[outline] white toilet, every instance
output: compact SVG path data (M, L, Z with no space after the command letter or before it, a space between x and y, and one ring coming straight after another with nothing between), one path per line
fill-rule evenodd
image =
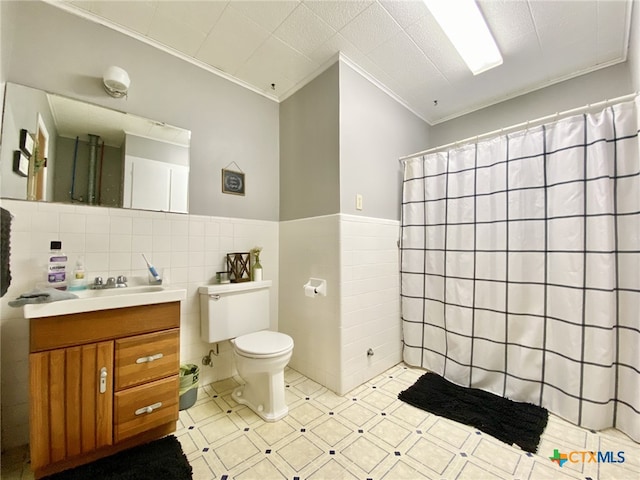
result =
M247 406L266 421L276 421L287 415L288 409L285 400L284 369L290 360L294 346L293 339L285 334L267 330L269 326L269 290L272 281L261 281L203 286L199 288L201 311L201 338L208 343L212 343L229 340L233 343L235 364L239 375L246 383L233 391L234 400Z

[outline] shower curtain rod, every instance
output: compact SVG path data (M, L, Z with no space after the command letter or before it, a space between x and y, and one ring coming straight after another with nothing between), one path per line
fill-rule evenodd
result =
M594 108L603 107L611 104L626 101L635 98L638 92L633 93L610 99L559 112L532 120L506 127L498 129L485 133L469 137L465 139L449 143L405 156L399 158L400 162L419 156L453 147L498 134L507 133L524 127L528 128L532 126L536 126L550 120L584 112Z

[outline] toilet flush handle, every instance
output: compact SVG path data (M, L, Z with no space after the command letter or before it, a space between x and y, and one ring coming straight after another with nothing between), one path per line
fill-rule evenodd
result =
M220 299L221 298L219 294L210 294L209 297L214 300L216 301Z

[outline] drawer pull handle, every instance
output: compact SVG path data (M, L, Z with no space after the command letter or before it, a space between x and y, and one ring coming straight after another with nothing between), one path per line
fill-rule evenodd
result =
M140 364L145 363L152 362L159 359L163 358L163 354L161 353L157 353L157 354L149 356L141 357L136 360L136 364Z
M135 412L136 416L144 414L150 413L159 408L162 406L162 402L158 402L151 405L137 409Z

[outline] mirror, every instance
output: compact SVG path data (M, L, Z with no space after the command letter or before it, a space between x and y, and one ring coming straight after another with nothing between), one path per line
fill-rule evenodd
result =
M188 195L190 131L159 122L13 83L6 83L0 159L0 193L3 198L95 205L188 213Z

